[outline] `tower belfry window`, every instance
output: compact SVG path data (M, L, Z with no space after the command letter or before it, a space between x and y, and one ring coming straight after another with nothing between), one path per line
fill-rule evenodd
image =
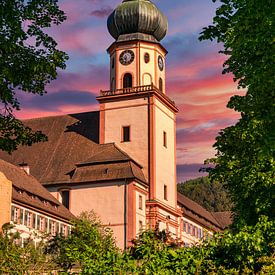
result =
M131 88L133 85L132 75L130 73L126 73L123 78L123 88Z

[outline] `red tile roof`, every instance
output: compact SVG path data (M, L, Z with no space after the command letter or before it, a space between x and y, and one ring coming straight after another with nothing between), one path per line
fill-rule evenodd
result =
M178 203L181 207L184 214L199 223L209 228L211 228L216 231L219 231L224 229L232 223L232 220L230 220L229 215L230 212L226 212L212 213L208 211L197 203L178 192Z
M21 147L11 155L5 153L0 151L0 158L17 165L23 162L27 163L30 168L30 173L44 185L48 185L62 183L66 183L94 181L103 176L101 179L111 180L115 180L123 178L136 178L145 182L145 179L142 171L142 167L137 163L128 155L112 143L102 145L98 144L99 140L99 112L85 113L51 117L33 119L25 121L25 124L29 126L34 130L41 130L49 137L47 142L35 144L30 147ZM101 173L102 167L98 166L93 168L90 166L102 163L108 164L109 174ZM79 167L90 164L89 168L83 169ZM113 165L107 163L119 162L121 164ZM86 179L89 173L90 180ZM122 164L123 161L130 162Z
M50 214L56 217L64 219L68 221L76 217L57 200L31 175L27 175L25 171L5 161L0 160L0 170L12 183L13 188L12 193L12 198L13 202L17 202L22 203L28 206Z
M211 213L218 222L222 227L224 229L228 228L232 223L233 221L233 213L229 211L224 211L226 212L213 212Z

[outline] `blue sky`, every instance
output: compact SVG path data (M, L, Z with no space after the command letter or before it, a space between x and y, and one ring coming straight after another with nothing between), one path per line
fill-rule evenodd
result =
M236 121L238 114L225 108L228 99L237 91L230 75L221 75L222 67L225 57L217 53L223 46L209 41L199 42L198 37L203 28L211 23L218 4L208 0L155 0L154 2L168 18L169 24L168 36L161 42L167 49L169 53L167 57L167 95L175 101L180 111L177 120L177 149L178 181L181 181L203 175L197 172L205 159L214 156L215 152L212 147L219 130L228 126ZM52 28L49 32L59 43L59 48L67 52L70 58L67 64L67 69L59 73L59 78L48 86L48 94L42 98L38 96L23 96L22 101L22 110L17 114L21 118L28 118L98 110L98 105L95 99L101 89L109 89L109 60L106 50L113 41L107 30L106 21L109 14L122 1L118 0L59 0L61 8L66 12L68 19L60 26Z

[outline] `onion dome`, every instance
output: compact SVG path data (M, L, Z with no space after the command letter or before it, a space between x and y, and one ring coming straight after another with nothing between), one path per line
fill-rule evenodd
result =
M168 26L167 18L163 14L150 0L124 0L112 13L109 17L107 23L110 34L117 40L136 39L148 40L153 41L161 41L165 36L167 32Z

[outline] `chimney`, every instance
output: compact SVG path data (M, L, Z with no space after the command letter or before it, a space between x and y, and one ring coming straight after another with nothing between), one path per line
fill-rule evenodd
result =
M0 172L0 218L0 233L2 229L3 224L10 223L11 219L11 212L12 192L12 182L7 179L4 174Z
M30 168L28 164L26 163L22 163L20 164L19 165L20 169L24 170L27 175L30 175Z

